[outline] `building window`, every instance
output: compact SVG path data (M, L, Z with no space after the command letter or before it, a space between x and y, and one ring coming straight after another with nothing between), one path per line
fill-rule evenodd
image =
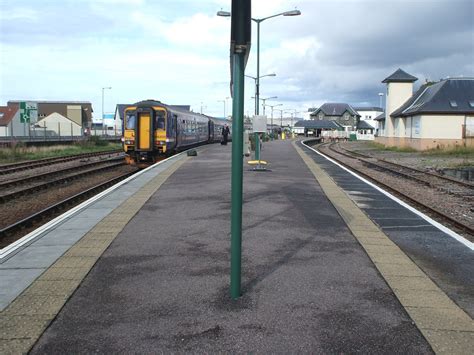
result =
M454 100L450 100L450 103L451 107L455 108L458 107L457 102Z

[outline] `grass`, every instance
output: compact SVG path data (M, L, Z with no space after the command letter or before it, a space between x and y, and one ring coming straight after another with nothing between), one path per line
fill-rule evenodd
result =
M9 148L0 148L0 164L5 164L30 160L35 160L47 158L67 156L85 153L105 151L121 149L121 143L110 143L106 141L97 139L81 142L71 145L61 145L41 147L35 146L28 147L21 143L17 143Z
M401 147L391 146L387 147L382 144L373 142L370 142L369 145L373 148L377 150L388 151L398 152L403 153L410 153L419 152L415 149L410 147Z
M469 157L474 159L474 147L455 146L457 147L443 148L436 148L424 151L421 153L424 155L433 156L431 155L441 156L464 157Z

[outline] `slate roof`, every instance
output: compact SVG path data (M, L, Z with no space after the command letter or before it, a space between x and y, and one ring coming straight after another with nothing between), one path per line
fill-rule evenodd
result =
M357 128L358 129L370 129L374 130L375 128L367 122L363 120L362 120L358 123Z
M419 79L407 73L406 72L399 68L392 74L388 77L383 80L382 83L397 82L414 82L418 80Z
M370 111L383 112L383 109L379 107L355 107L353 108L357 111Z
M383 113L379 115L375 118L374 119L374 120L379 121L385 121L385 113Z
M335 121L323 120L301 120L295 123L295 127L301 127L311 129L342 129L343 127L336 122Z
M341 116L343 115L345 111L347 111L352 115L354 115L360 117L360 116L349 104L345 103L324 103L320 108L315 111L310 115L316 115L320 112L318 111L323 111L324 114L330 116Z
M421 114L474 114L474 78L454 78L443 80L434 84L425 84L409 99L400 107L391 114L392 117L403 117Z
M17 112L19 108L19 105L14 104L10 104L7 106L0 106L0 126L5 126L9 124L14 117Z
M118 109L119 115L119 119L123 121L124 117L124 111L126 107L132 106L132 104L117 104L116 107L116 112Z

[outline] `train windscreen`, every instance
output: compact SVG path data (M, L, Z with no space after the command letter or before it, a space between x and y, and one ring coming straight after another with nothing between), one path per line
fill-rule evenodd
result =
M135 129L136 125L136 118L135 114L127 114L126 117L126 129L128 130Z
M162 111L160 110L156 112L156 128L159 129L165 129L165 111Z

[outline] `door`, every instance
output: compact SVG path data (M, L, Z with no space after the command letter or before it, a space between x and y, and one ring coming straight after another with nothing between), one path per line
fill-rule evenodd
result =
M138 149L141 150L149 150L151 147L151 143L150 139L151 135L151 120L150 113L146 112L142 112L144 113L139 113L138 127L139 129L139 138L138 142L139 144Z

